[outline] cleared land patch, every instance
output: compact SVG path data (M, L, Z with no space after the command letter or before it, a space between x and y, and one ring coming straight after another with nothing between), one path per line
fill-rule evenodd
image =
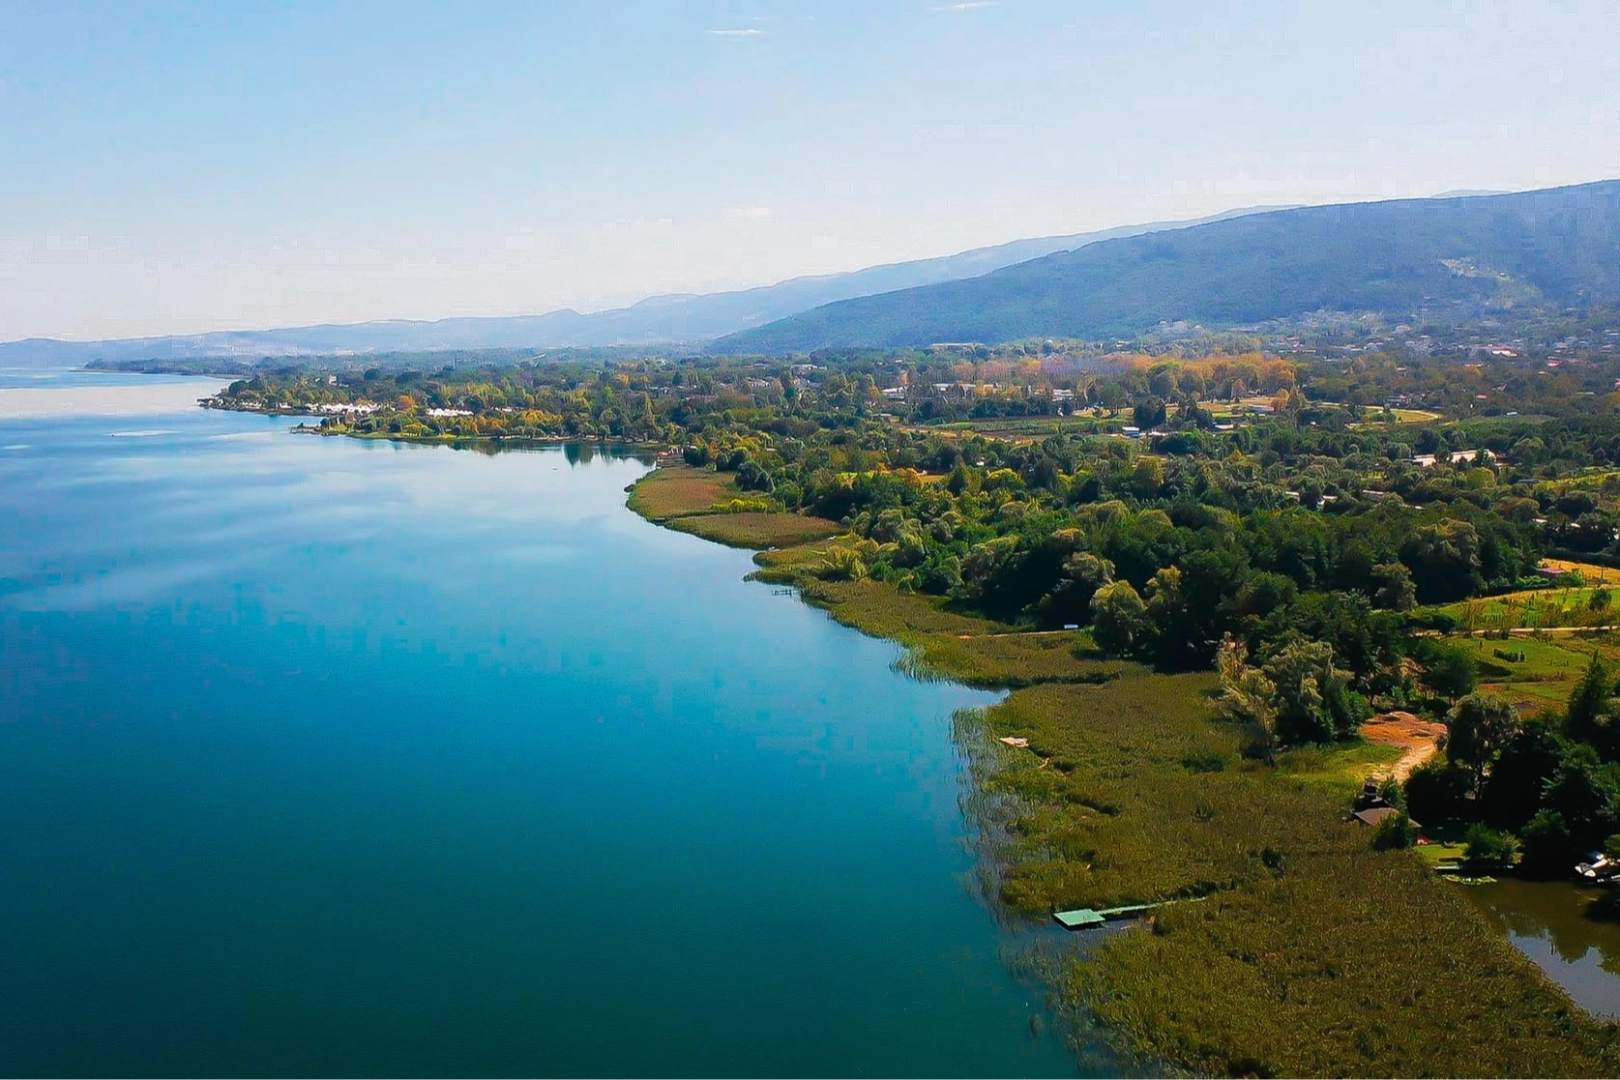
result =
M1447 733L1446 725L1432 721L1426 721L1410 713L1397 711L1376 716L1362 724L1361 737L1369 742L1396 748L1401 754L1386 775L1402 783L1416 768L1438 753L1440 742Z

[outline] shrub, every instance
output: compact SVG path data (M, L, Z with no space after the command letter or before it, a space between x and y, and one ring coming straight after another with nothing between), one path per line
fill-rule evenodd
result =
M1536 814L1523 829L1521 835L1523 850L1521 864L1526 871L1540 876L1555 877L1567 875L1581 854L1570 829L1562 814L1555 810L1543 809Z
M1437 645L1425 651L1427 655L1423 658L1427 668L1425 681L1437 693L1446 698L1455 700L1473 692L1477 678L1475 664L1468 652L1455 646Z
M1465 801L1472 782L1468 771L1447 761L1433 760L1413 771L1406 783L1405 790L1408 809L1419 820L1433 824L1463 815L1465 808Z
M1518 843L1511 835L1497 831L1481 823L1476 823L1469 830L1466 836L1465 857L1468 861L1496 865L1512 864L1518 852Z
M1384 818L1375 829L1372 840L1372 845L1375 850L1395 850L1409 848L1415 844L1417 831L1411 820L1403 810Z

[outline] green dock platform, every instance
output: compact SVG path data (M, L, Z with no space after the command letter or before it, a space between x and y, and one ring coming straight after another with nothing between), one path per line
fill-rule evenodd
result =
M1078 909L1062 912L1054 912L1053 919L1066 929L1071 930L1090 928L1103 925L1106 921L1100 913L1091 909Z
M1053 919L1067 930L1089 929L1103 925L1107 922L1134 918L1161 905L1158 904L1139 904L1098 910L1090 909L1078 909L1053 913Z

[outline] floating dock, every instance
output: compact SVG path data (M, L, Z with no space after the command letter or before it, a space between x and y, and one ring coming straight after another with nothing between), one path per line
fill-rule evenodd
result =
M1103 909L1077 909L1066 911L1054 912L1053 917L1058 924L1069 930L1089 929L1104 925L1107 921L1117 921L1135 918L1162 905L1158 903L1132 905Z
M1078 909L1069 911L1055 912L1053 916L1055 921L1068 930L1085 929L1103 925L1106 921L1100 913L1092 909Z

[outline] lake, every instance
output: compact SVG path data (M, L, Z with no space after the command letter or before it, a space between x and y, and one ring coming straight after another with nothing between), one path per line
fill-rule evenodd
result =
M217 382L0 372L0 476L0 1074L1075 1075L1076 1057L1052 1034L1039 987L1014 976L1007 961L1026 940L1002 927L972 889L973 832L963 813L964 751L952 738L952 711L993 701L993 695L895 673L895 646L842 628L782 591L744 581L749 555L649 525L624 509L624 488L648 468L634 457L576 448L492 454L287 434L291 421L191 408ZM1118 1066L1089 1055L1083 1067L1103 1074Z

